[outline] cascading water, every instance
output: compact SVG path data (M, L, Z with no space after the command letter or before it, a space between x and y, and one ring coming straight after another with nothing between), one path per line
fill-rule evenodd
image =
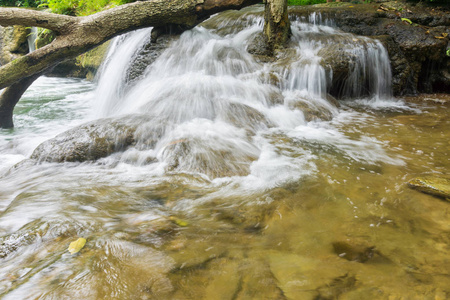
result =
M305 126L307 121L324 119L328 120L339 112L334 103L327 100L334 72L321 64L322 58L319 54L337 43L347 45L344 51L354 58L354 63L348 71L348 78L343 81L343 95L355 97L364 95L362 88L367 82L369 95L376 98L389 96L389 63L384 49L380 43L366 38L356 38L352 35L338 32L330 27L318 24L322 17L314 15L311 19L313 24L297 21L293 22L293 42L299 46L283 54L283 58L274 63L261 64L245 49L255 34L262 30L262 19L244 16L245 29L220 35L220 28L225 27L223 20L218 28L197 28L185 33L175 42L152 64L148 67L141 79L131 84L124 79L136 54L148 44L149 30L143 30L116 40L102 69L96 97L100 115L107 117L131 114L143 114L151 116L155 121L148 121L142 135L136 135L137 145L148 145L148 130L158 130L157 144L150 143L152 149L137 147L125 152L123 158L129 161L130 154L138 162L152 162L156 160L166 164L167 170L182 172L199 172L213 178L236 175L246 175L258 165L262 143L268 142L263 136L276 129L291 130L299 126ZM274 78L278 81L274 85L270 81ZM283 173L282 168L274 173Z
M445 246L448 217L444 201L434 203L440 213L433 211L426 197L404 187L405 178L426 168L436 173L444 173L448 165L442 140L444 129L436 120L448 118L447 109L420 115L400 101L390 99L390 71L386 51L378 41L343 33L330 26L332 22L318 14L292 21L292 47L280 52L275 61L251 55L247 51L262 27L261 7L217 15L170 44L144 71L135 72L135 64L149 48L150 30L144 29L119 37L113 42L96 84L74 79L40 78L17 105L14 131L0 131L0 295L3 299L134 299L214 299L218 296L239 299L312 299L347 296L353 299L414 298L417 287L421 296L442 295L449 286L445 275L431 279L430 274L444 274L449 268L437 260L449 261ZM356 261L348 261L336 247L356 243ZM67 252L68 245L81 236L88 242L79 253L72 255ZM344 99L340 107L335 98Z
M36 41L38 32L37 27L31 27L30 32L27 39L28 42L29 52L32 52L36 50Z

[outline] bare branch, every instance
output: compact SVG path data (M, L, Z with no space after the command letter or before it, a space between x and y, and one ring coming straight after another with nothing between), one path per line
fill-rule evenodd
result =
M49 29L53 31L57 34L61 34L61 33L69 30L72 26L78 22L78 18L64 15L61 15L34 10L18 8L8 8L0 7L0 26L4 26L21 25L33 27L40 27Z

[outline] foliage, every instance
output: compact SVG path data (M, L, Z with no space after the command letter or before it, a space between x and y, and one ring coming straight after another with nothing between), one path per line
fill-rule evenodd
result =
M43 5L46 5L47 1L48 0L4 0L0 1L0 6L7 6L26 7L39 7Z
M310 5L322 3L326 3L326 0L288 0L288 5Z
M105 8L108 8L132 2L135 0L48 0L48 6L52 12L62 14L83 16L92 14L102 10Z
M108 8L136 1L137 0L0 0L0 6L32 7L46 8L48 7L52 12L60 14L73 15L83 16L92 14L102 10L105 8Z

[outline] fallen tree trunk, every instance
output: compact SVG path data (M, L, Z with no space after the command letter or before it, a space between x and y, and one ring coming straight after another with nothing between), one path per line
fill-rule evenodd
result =
M86 17L74 17L18 8L0 8L0 26L19 25L42 27L55 31L56 39L48 45L24 56L19 58L0 68L0 89L6 88L0 96L0 127L5 128L13 126L10 116L15 105L31 83L43 73L65 60L73 58L89 50L118 35L140 28L174 26L185 30L193 27L201 22L214 13L230 9L238 9L260 2L257 0L149 0L127 4Z

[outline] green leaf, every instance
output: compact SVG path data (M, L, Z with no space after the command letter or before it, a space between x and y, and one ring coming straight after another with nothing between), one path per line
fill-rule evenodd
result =
M450 57L450 50L449 48L446 52L446 55Z
M75 241L70 243L68 250L71 254L73 254L77 253L84 247L86 243L86 239L82 238L79 238Z
M410 19L406 18L401 18L401 21L409 23L411 25L413 23Z

